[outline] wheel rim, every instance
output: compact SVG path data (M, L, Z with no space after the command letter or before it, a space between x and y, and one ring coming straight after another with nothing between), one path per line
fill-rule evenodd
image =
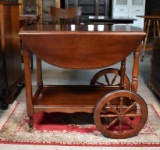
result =
M95 74L90 83L91 86L99 85L100 86L107 86L118 85L120 81L118 78L120 78L120 70L111 68L107 68L107 69L102 70ZM130 90L130 81L128 77L126 76L128 75L124 75L125 88L126 90ZM110 78L108 76L110 74L112 74L111 81ZM117 80L119 81L117 84ZM102 80L104 81L99 81Z
M95 108L94 114L94 118L95 124L98 130L105 136L111 138L116 138L118 139L131 137L137 135L141 129L142 129L145 124L147 120L148 112L147 106L143 99L137 94L130 91L124 90L118 90L120 91L115 91L108 94L101 99L97 104ZM117 105L115 102L115 99L118 100ZM130 101L130 105L128 102L126 104L126 101Z

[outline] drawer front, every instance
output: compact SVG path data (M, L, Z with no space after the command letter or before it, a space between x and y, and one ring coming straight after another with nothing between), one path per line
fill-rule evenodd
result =
M128 8L126 7L114 7L114 12L123 13L128 13Z
M113 15L113 17L129 17L128 14L129 13L121 13L115 12Z
M144 15L144 8L140 7L132 7L129 9L129 13L131 13L140 15Z

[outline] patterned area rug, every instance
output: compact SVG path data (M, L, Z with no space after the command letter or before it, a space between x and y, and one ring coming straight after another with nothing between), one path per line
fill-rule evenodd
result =
M110 139L105 137L97 130L95 126L92 118L93 118L92 114L81 113L73 114L52 113L50 114L44 113L36 114L34 117L35 122L33 131L28 133L28 119L26 116L26 111L25 104L21 103L17 103L11 113L7 120L0 123L0 143L13 144L28 144L51 145L59 145L70 146L68 145L77 146L118 146L116 147L125 146L151 146L160 146L160 110L152 105L148 105L149 114L147 123L137 136L131 138L125 139Z

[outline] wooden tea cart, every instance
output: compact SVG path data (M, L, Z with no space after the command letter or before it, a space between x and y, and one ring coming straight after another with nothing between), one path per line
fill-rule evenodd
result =
M23 45L24 55L25 83L26 81L26 100L28 117L30 118L29 127L33 129L33 114L41 112L45 112L49 113L54 112L72 113L79 112L93 113L95 124L98 130L105 136L111 138L126 138L134 136L142 129L146 122L148 114L147 106L143 98L136 93L138 85L138 66L142 40L145 38L145 32L138 28L127 25L68 25L63 26L59 25L33 25L22 29L19 33ZM90 85L44 85L42 78L42 67L41 62L42 60L48 63L62 68L79 69L88 69L105 68L95 74L90 83ZM37 91L33 95L32 88L32 83L30 65L30 59L29 57L30 51L36 55L37 85ZM133 51L134 57L132 75L132 80L131 82L125 73L126 67L126 57L132 53ZM112 68L106 68L119 62L121 62L120 69ZM99 82L100 77L105 77L105 82ZM110 74L115 76L111 79L107 76ZM116 78L119 78L118 83L115 83Z

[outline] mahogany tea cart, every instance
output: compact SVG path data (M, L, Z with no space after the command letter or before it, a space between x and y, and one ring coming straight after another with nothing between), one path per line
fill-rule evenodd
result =
M145 37L145 32L138 28L127 25L63 25L65 26L57 25L33 25L22 29L19 33L21 39L24 52L24 67L25 71L26 93L27 114L30 119L29 125L30 129L33 128L33 124L34 122L33 117L35 113L45 112L49 113L54 112L72 113L79 112L93 113L95 124L98 130L105 136L111 138L128 138L137 135L140 130L142 129L146 122L148 114L147 106L143 98L136 93L138 85L138 70L139 56L142 42ZM62 68L75 69L88 69L105 68L95 74L91 80L90 85L44 85L42 77L42 68L41 61L44 61L48 63ZM32 88L32 83L29 56L30 52L36 55L37 85L37 90L33 95ZM132 82L125 73L126 67L126 57L132 53L133 51L134 57L132 75ZM119 62L121 62L120 69L114 68L107 68L110 66ZM103 77L105 78L105 82L98 81ZM112 78L109 76L111 75L115 76ZM117 82L117 77L119 81Z

